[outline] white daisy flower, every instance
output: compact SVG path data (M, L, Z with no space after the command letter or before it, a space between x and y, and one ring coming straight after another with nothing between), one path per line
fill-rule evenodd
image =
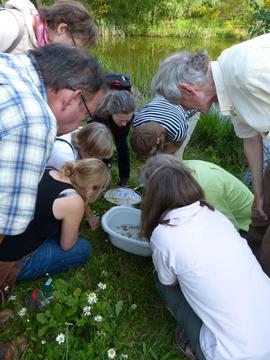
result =
M108 287L107 286L105 283L99 282L98 285L97 285L100 290L104 290Z
M104 331L103 330L99 330L98 329L97 334L99 337L104 337L106 335Z
M19 314L17 315L21 317L25 316L26 312L27 312L27 308L25 307L24 307L20 309L17 314Z
M98 315L94 317L94 320L97 322L102 322L103 321L103 317L100 315Z
M8 301L15 301L17 297L17 295L11 295L8 297Z
M126 354L121 354L120 359L121 360L123 360L128 359L128 355Z
M108 273L107 271L103 270L101 274L102 276L107 277Z
M93 304L97 303L98 299L95 293L93 292L89 293L87 296L87 300L89 304L89 305L93 305Z
M137 305L135 303L131 305L131 307L134 311L135 310L137 309Z
M91 306L86 306L84 307L83 308L83 315L88 316L92 315L91 314Z
M60 333L56 338L56 343L57 341L59 345L65 342L65 335L62 333Z
M112 348L108 350L107 355L109 359L114 359L116 356L116 352L114 348Z

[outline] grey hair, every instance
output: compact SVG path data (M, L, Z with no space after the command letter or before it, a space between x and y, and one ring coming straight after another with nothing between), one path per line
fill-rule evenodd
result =
M103 100L96 110L96 114L100 116L103 116L107 114L110 115L122 113L128 114L134 112L136 108L136 104L133 96L129 91L125 90L118 90L114 91L111 91L106 94Z
M34 50L29 51L30 55L35 59L38 70L40 71L47 87L56 91L63 89L81 90L87 100L96 94L97 92L105 87L105 76L100 66L95 58L82 49L71 47L58 43L54 43Z
M188 171L190 170L184 166L185 165L183 163L178 160L175 156L168 154L159 154L150 158L143 167L139 169L139 177L143 184L147 186L149 182L150 178L155 173L156 169L158 169L163 166L174 166L172 167L182 166L186 168L187 172Z
M168 57L161 63L157 72L152 81L152 88L155 95L162 96L171 101L179 100L181 96L181 92L178 86L181 82L192 84L204 84L207 80L207 73L209 65L209 58L206 50L202 50L196 53L193 53L189 51L183 51L172 55Z

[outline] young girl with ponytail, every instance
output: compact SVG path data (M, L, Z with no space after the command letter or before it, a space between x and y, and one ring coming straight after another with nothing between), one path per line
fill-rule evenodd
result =
M91 254L91 247L89 241L78 236L79 226L83 216L86 202L95 200L110 181L110 173L105 163L101 160L92 158L73 162L65 163L60 171L50 169L46 170L39 185L34 217L24 233L14 236L6 236L0 247L0 287L2 291L12 288L16 280L25 280L34 279L47 273L54 274L72 268L80 266L88 260Z

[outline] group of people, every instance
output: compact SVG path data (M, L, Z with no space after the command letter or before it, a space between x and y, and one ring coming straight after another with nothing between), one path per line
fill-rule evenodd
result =
M205 50L195 53L184 51L169 56L161 63L152 83L154 99L138 112L131 90L112 88L96 59L80 47L96 45L97 30L87 9L81 3L65 0L60 0L50 7L35 8L29 0L9 0L0 11L0 162L0 290L2 301L18 280L34 279L48 272L52 274L82 265L91 256L91 244L79 235L79 225L84 215L93 231L99 226L99 221L87 203L95 201L110 181L110 168L114 145L117 150L120 186L127 186L130 174L130 161L128 139L131 127L131 148L140 157L151 157L140 172L146 191L142 209L141 233L150 240L156 272L155 279L158 291L177 322L176 341L181 351L190 358L204 360L268 360L270 356L270 344L267 331L270 315L268 304L270 297L270 241L269 237L270 209L270 164L263 173L263 138L269 138L270 83L267 58L270 53L270 34L264 35L236 45L224 51L216 61L210 61ZM236 134L243 139L245 152L252 175L253 193L239 180L217 165L198 160L182 160L184 149L197 123L200 112L208 112L213 104L222 113L231 116ZM88 124L80 128L84 118L88 118ZM167 154L155 155L159 151Z

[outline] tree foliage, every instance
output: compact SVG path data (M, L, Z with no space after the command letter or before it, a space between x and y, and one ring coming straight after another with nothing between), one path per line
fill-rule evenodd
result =
M249 32L251 36L257 36L266 33L270 32L270 0L265 0L262 4L258 3L253 0L250 0L249 3L253 10L253 13L251 17L251 24L248 29L248 33Z

